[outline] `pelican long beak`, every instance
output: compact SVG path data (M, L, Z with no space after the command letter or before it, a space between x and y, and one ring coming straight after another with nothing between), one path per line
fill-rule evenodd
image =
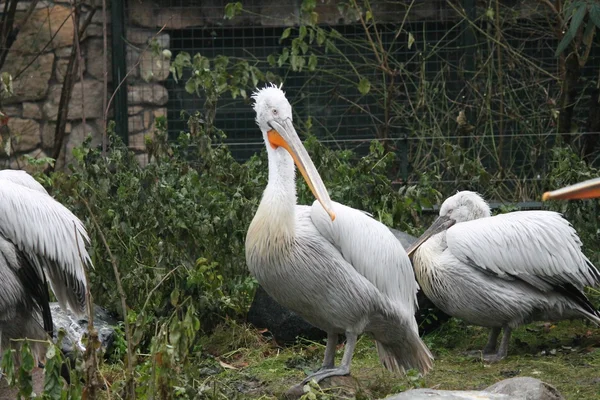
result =
M326 188L317 170L302 143L290 119L288 119L283 121L271 121L270 126L272 129L267 132L270 145L274 148L281 147L285 148L292 157L298 169L303 176L313 194L329 215L332 221L335 220L335 214L332 209L332 203Z
M600 198L600 178L595 178L559 189L554 191L545 192L542 197L542 201L553 200L582 199Z
M412 257L413 253L428 239L432 236L445 230L449 229L456 221L445 216L439 216L433 223L414 243L410 245L406 251L409 257Z

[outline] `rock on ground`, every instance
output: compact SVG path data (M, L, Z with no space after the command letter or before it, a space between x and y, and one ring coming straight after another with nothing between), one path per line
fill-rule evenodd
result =
M312 340L319 340L326 337L326 333L311 325L295 313L283 307L269 296L263 288L259 286L257 290L248 314L247 320L257 328L266 328L271 333L278 344L282 345L295 343L296 339L300 337Z
M88 323L87 319L79 319L69 312L60 308L57 302L50 303L50 307L54 324L54 337L55 339L60 328L64 329L66 333L61 345L61 349L66 357L72 358L75 343L82 352L84 348L81 342L82 337L87 331ZM109 354L112 350L112 346L115 338L115 331L113 327L117 325L117 320L112 317L106 310L95 304L94 309L95 313L94 318L94 327L98 333L101 347L105 354Z
M537 379L530 377L515 377L501 381L485 389L486 392L511 394L513 396L517 396L526 400L536 400L540 399L549 400L562 400L564 398L555 387Z
M501 381L481 391L436 390L432 389L417 389L411 390L392 396L386 397L385 400L423 400L427 399L454 400L498 400L502 399L511 400L564 400L564 397L559 393L557 389L550 385L537 379L529 377L516 377Z

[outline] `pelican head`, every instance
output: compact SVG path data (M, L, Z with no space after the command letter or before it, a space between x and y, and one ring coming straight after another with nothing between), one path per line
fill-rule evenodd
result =
M440 209L439 216L434 222L406 251L410 257L427 239L436 234L448 229L456 223L466 222L472 220L491 216L491 211L489 206L485 200L477 193L469 191L461 191L445 200Z
M252 96L255 101L254 108L256 115L256 122L261 129L268 153L281 155L285 152L289 153L307 183L313 194L327 212L333 221L336 217L332 209L332 203L324 184L310 157L306 151L293 125L292 108L283 91L275 85L271 85L256 91Z
M554 191L544 192L542 199L543 201L552 200L584 199L600 198L600 178L595 178L559 189Z

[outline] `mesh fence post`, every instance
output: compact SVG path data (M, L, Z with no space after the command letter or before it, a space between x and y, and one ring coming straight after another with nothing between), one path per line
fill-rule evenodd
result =
M123 0L113 0L111 3L111 10L112 66L113 90L117 88L113 101L113 106L116 132L127 146L129 141L128 127L127 86L125 82L119 86L119 85L126 75L125 37L124 14L124 5Z

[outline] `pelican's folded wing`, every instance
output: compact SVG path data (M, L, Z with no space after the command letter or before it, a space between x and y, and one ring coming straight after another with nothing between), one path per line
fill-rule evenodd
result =
M387 227L361 211L333 202L333 207L336 217L333 222L319 202L315 201L311 208L311 218L315 226L322 235L339 250L344 259L381 291L394 300L398 299L413 307L412 311L416 311L416 295L418 288L410 261L403 247Z
M519 278L545 291L557 286L572 285L581 289L584 285L594 286L600 281L600 275L597 269L581 251L581 242L572 226L558 213L547 211L521 211L480 219L454 225L448 230L446 239L449 251L460 261L507 279Z
M89 238L82 223L74 214L43 191L31 184L16 183L14 179L5 179L0 173L0 234L25 254L38 271L43 268L46 273L56 297L62 307L68 305L74 313L81 314L85 309L85 292L86 288L84 267L92 265L86 249Z

